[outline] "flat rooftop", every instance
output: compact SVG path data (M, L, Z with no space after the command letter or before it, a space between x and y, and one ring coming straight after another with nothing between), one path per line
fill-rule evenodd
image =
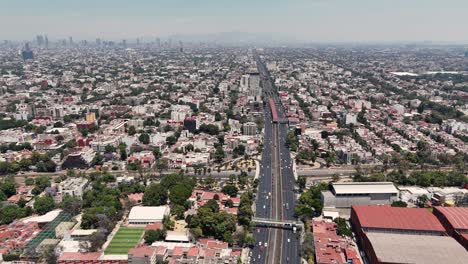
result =
M451 237L445 236L417 235L396 234L369 232L366 234L370 241L378 259L383 263L391 263L438 264L443 263L460 264L464 264L468 258L468 252L455 240Z
M392 182L350 182L348 183L333 183L332 186L335 194L367 194L365 193L374 194L393 193L397 194L398 190Z
M131 210L128 217L129 221L136 220L151 220L149 221L155 220L159 220L163 219L164 215L169 214L170 211L169 206L165 205L163 206L134 206Z

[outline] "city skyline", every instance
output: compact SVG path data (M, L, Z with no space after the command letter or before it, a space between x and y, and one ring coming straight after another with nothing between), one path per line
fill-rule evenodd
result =
M0 38L20 41L29 40L38 34L47 34L50 40L67 38L72 35L76 40L101 38L111 40L154 39L155 37L188 36L193 39L212 39L214 34L221 39L226 35L239 34L248 35L255 39L297 42L417 42L426 41L467 43L468 39L462 34L464 25L468 24L468 18L463 14L468 7L468 3L460 0L438 1L405 1L399 0L390 2L362 0L352 1L335 0L293 1L256 1L252 3L242 0L233 3L226 1L172 1L141 1L137 4L126 1L111 1L106 0L97 2L83 1L79 3L67 1L26 1L4 4L0 14Z

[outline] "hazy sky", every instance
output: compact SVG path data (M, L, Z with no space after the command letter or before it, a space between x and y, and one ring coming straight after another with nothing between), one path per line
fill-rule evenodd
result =
M190 34L228 32L259 32L290 36L296 39L311 41L461 41L468 42L468 0L282 0L95 0L0 0L0 39L9 39L30 40L37 34L47 34L50 39L63 38L73 36L76 40L85 38L92 39L99 37L107 39L128 39L147 36L165 36L173 34Z

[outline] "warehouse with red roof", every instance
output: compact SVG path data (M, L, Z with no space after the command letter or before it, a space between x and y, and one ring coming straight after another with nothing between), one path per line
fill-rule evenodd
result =
M425 263L463 263L468 257L467 251L456 241L452 238L448 236L444 227L439 221L435 215L423 208L409 208L393 207L385 205L363 205L361 206L352 206L350 221L358 243L364 252L367 259L370 263Z
M404 233L432 235L445 235L446 233L445 229L435 216L427 210L423 208L409 208L393 207L385 205L370 205L368 206L352 206L351 217L351 222L356 228L366 232L378 231L390 233Z
M468 250L468 208L464 207L434 207L433 213L439 220L445 228L448 234L454 238L462 245Z

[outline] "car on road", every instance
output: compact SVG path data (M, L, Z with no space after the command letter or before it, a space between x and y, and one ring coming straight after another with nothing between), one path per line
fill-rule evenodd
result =
M260 242L259 240L259 246L263 245L262 244L261 240Z
M266 241L264 245L265 245L266 248L268 245L268 243Z

